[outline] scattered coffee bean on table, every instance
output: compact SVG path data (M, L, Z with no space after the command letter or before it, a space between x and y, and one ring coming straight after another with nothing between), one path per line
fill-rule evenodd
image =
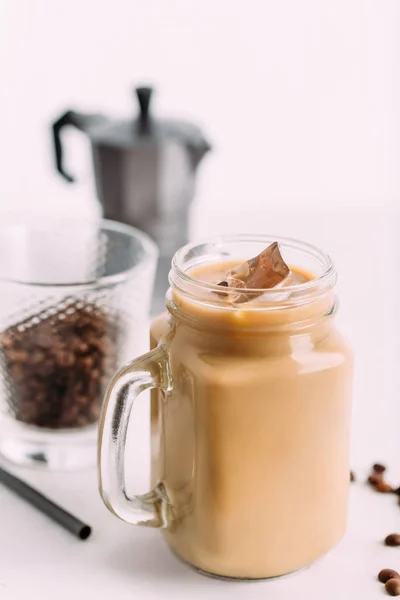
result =
M373 466L373 470L377 473L384 473L386 471L386 467L383 465L379 463L375 463Z
M117 318L92 302L67 297L63 302L6 329L0 336L0 364L9 412L18 420L28 424L51 429L81 427L97 422L105 386L117 366L119 345L121 333Z
M385 538L385 544L388 546L394 546L392 547L400 546L400 534L392 533Z
M393 596L399 596L400 594L400 579L398 578L394 578L388 580L385 585L385 590L386 588L387 593Z
M392 486L384 481L381 481L377 483L375 487L378 492L383 493L391 493L394 491L393 490Z
M393 487L385 481L384 474L386 470L385 466L378 463L373 465L372 470L368 478L368 481L375 490L381 493L390 493L394 492Z
M378 573L378 578L381 583L386 583L388 580L397 578L400 579L400 574L396 571L392 569L383 569Z
M368 482L373 486L375 487L377 484L382 482L383 480L383 476L380 474L376 473L372 473L368 478Z
M355 482L356 478L354 472L352 471L350 471L350 482Z

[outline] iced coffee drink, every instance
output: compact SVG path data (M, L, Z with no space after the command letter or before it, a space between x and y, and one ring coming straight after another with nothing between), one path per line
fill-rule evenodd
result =
M271 286L253 284L265 275L244 259L257 255L274 240L238 237L185 248L176 254L170 277L171 288L167 300L167 311L153 322L150 340L156 356L150 368L154 382L163 389L152 391L151 411L153 496L148 497L155 516L149 524L163 527L165 539L177 556L201 571L224 577L247 579L266 578L286 574L310 564L338 543L345 532L349 481L349 442L353 362L351 349L334 325L336 305L334 289L336 275L329 257L311 246L284 239L279 245L285 268L272 257Z

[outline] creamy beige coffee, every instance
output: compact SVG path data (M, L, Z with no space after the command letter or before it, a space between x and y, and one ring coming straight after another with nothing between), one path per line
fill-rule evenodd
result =
M210 289L199 293L199 286L186 281L184 290L173 289L169 302L169 310L154 321L151 331L151 345L166 344L174 389L164 394L153 389L151 405L152 447L152 484L163 481L168 499L168 525L164 532L166 540L177 555L197 568L215 575L238 578L265 578L289 573L311 563L339 542L345 531L349 480L349 437L353 359L351 350L334 326L334 293L331 287L302 301L302 292L292 292L290 304L283 294L267 305L264 296L236 307ZM217 283L236 262L201 265L188 272L194 281ZM307 282L314 275L294 267L295 284Z

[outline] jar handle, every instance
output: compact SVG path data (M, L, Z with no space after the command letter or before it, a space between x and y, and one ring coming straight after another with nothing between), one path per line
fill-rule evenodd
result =
M163 528L167 526L168 501L163 483L159 482L154 489L145 494L129 497L126 491L125 476L125 447L129 420L134 401L141 392L148 389L157 388L167 392L173 388L168 356L166 348L162 345L122 367L112 378L106 390L99 427L98 456L99 488L102 499L111 512L123 520L131 524Z

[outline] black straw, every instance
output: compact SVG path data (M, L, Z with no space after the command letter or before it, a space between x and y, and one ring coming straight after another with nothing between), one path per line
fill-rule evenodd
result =
M0 467L0 481L7 487L39 510L81 540L85 540L91 535L91 527L81 521L50 500L21 480Z

